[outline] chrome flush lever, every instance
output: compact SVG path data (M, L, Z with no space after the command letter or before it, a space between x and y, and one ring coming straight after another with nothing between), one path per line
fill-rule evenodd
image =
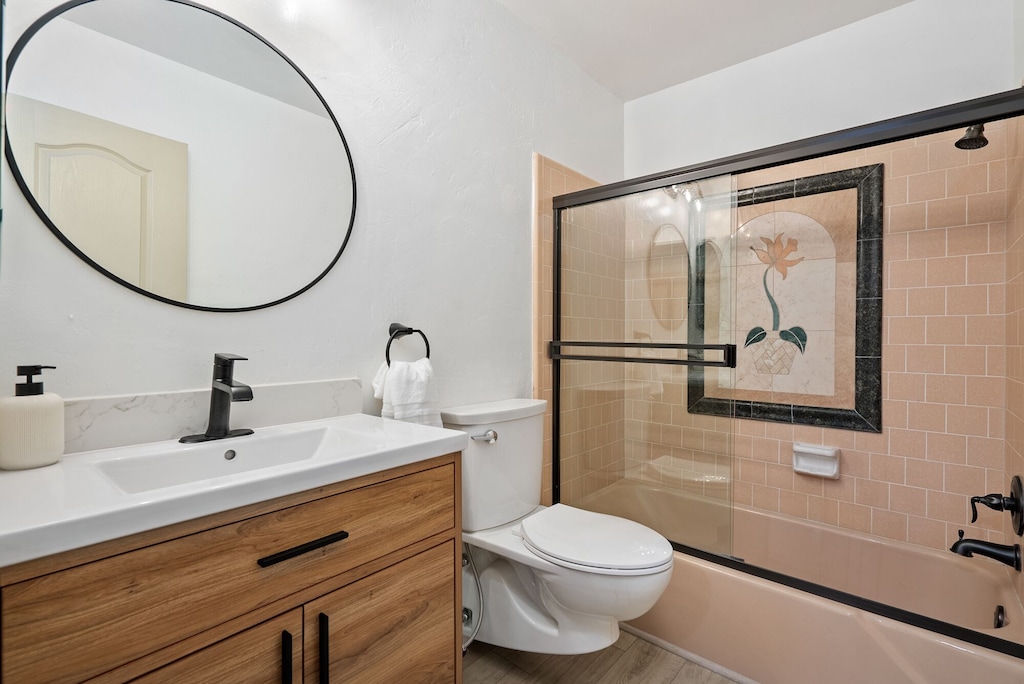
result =
M494 444L498 438L498 433L493 430L488 430L487 432L481 435L474 435L470 438L475 441L484 441L490 444Z

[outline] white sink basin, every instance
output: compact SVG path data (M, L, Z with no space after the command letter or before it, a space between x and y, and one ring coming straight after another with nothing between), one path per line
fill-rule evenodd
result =
M373 416L354 414L332 418L260 428L252 435L196 444L181 444L175 440L67 454L61 462L47 467L20 471L0 471L0 567L115 538L422 461L465 449L469 439L466 433L383 419Z
M330 428L318 426L285 434L257 434L197 444L174 444L160 443L156 449L140 449L143 453L128 455L97 463L97 468L124 493L136 493L218 478L270 467L311 459L327 444L337 446L339 439L329 440Z

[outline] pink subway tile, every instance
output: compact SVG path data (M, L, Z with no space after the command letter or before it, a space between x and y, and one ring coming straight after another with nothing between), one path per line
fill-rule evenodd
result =
M965 286L946 287L946 313L950 315L964 315L979 314L983 315L989 313L989 289L987 285L965 285Z
M884 482L879 482L872 480L858 478L855 483L856 499L856 503L867 506L879 508L888 508L889 504L889 484Z
M927 344L946 345L963 345L966 341L966 321L964 316L928 316L926 320L926 331L925 340ZM985 342L976 342L983 344Z
M908 428L908 407L911 402L899 401L895 401L883 399L882 405L883 419L883 424L891 428Z
M1006 220L1006 191L999 191L982 194L967 197L967 223L972 224L987 223Z
M966 389L966 382L964 376L940 375L928 375L926 383L926 400L931 403L960 404L965 403Z
M969 225L946 231L946 238L947 252L948 256L961 255L986 254L990 252L989 240L990 230L988 224L983 225Z
M779 511L779 503L780 489L758 485L752 485L752 494L753 506L756 508L769 511Z
M888 343L894 345L913 345L924 344L927 340L927 325L928 317L920 316L907 317L887 320L888 330Z
M828 480L823 482L823 489L825 498L837 501L853 502L855 499L855 486L856 478L842 473L838 480ZM844 472L845 465L841 464L841 473Z
M791 466L785 466L777 464L768 463L766 466L766 484L771 487L786 490L793 490L793 483L794 473Z
M920 488L894 484L890 486L890 504L893 511L914 515L922 516L926 515L926 502L927 490Z
M927 444L927 460L932 461L937 461L949 463L967 464L966 451L967 441L966 436L940 433L928 433Z
M872 480L900 484L905 483L906 458L881 454L871 454L870 459L870 476ZM920 456L915 455L915 458L924 458L924 442L923 433L920 442Z
M940 139L928 144L929 162L929 170L943 169L966 166L969 161L968 155L951 144L945 139Z
M1005 384L1002 378L996 377L977 377L967 376L966 381L966 403L975 406L984 406L998 408L1004 406L1004 396Z
M917 401L925 401L926 378L931 377L924 374L898 373L889 373L888 397L894 400Z
M967 197L955 197L953 198L933 200L927 202L926 225L928 229L947 228L967 225Z
M923 230L928 226L927 202L918 202L916 203L891 206L888 211L888 231L894 233Z
M906 541L908 533L908 519L906 514L876 508L872 510L872 522L871 533L875 535L899 541Z
M966 316L967 340L970 344L983 345L1003 345L1006 339L1005 320L1003 316L991 315L987 316Z
M931 520L925 517L910 515L908 519L908 542L931 548L946 550L951 542L946 541L946 524L941 521Z
M947 463L944 467L944 492L970 496L977 495L982 492L987 493L986 472L984 468Z
M908 177L908 202L919 202L929 200L941 199L946 197L946 170L940 170L927 173L913 175Z
M782 490L780 493L779 512L784 514L806 519L808 511L808 495L797 492Z
M907 176L927 172L929 169L928 146L922 145L920 146L911 146L893 150L892 155L892 167L891 172L893 177Z
M906 371L913 373L943 373L946 368L946 347L942 345L908 345L906 349Z
M839 517L839 501L823 497L811 496L808 499L808 519L831 525L838 525Z
M937 403L913 402L908 402L907 428L914 431L944 432L945 428L946 405Z
M963 495L934 491L927 491L927 514L929 518L957 524L967 524L967 501Z
M1004 279L1004 254L985 254L983 255L968 255L967 260L967 284L975 284L984 283L989 284L1002 283Z
M946 348L945 361L945 371L950 374L974 376L982 376L986 374L987 360L986 346L951 346ZM969 399L968 403L972 403Z
M1000 439L977 437L972 436L967 439L967 464L978 467L1003 469L1004 465L1007 461L1005 453L1006 446L1004 441Z
M928 259L926 267L926 283L928 287L962 285L967 282L967 258L963 256L954 256Z
M923 489L942 490L944 479L944 464L939 462L908 459L906 465L906 485Z
M865 533L870 533L871 529L871 508L867 506L854 504L845 502L840 502L839 507L839 525L845 528Z
M989 188L989 164L974 164L967 166L959 167L946 170L946 190L948 196L971 195L987 192Z
M931 287L913 288L906 290L907 296L907 314L912 316L943 315L947 313L947 291L955 288ZM976 287L985 288L984 284Z

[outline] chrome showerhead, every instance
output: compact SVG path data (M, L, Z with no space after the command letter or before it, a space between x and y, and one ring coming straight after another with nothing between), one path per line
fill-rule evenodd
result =
M988 140L984 135L984 124L976 124L968 127L965 133L960 139L955 142L955 146L960 149L970 150L982 148L988 144Z

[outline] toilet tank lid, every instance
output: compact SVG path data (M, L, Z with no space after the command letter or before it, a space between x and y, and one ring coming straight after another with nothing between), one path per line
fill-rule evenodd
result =
M446 424L453 425L476 425L514 420L534 416L543 413L547 404L546 400L518 398L447 408L441 410L442 421Z

